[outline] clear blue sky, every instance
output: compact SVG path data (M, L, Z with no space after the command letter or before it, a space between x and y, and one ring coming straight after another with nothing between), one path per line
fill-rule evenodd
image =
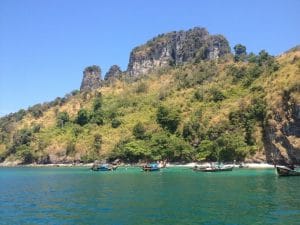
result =
M145 42L157 34L176 30L187 29L197 26L206 27L211 34L223 34L229 41L232 47L239 42L247 46L247 50L257 53L260 49L265 49L270 53L276 55L300 43L300 0L294 0L208 0L204 1L198 0L108 0L104 1L96 0L0 0L0 116L35 104L53 100L57 96L61 97L75 89L79 89L83 70L87 66L96 64L101 66L103 76L111 64L119 64L124 71L127 67L129 55L132 48Z

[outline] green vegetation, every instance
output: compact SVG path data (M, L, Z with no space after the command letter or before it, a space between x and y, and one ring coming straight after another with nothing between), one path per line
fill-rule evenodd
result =
M59 114L58 112L57 119L57 126L62 127L68 122L70 121L70 120L69 116L67 112L60 112Z
M140 122L138 122L133 128L133 135L134 135L136 139L141 139L141 140L145 139L146 135L145 134L146 130L142 123Z
M245 60L247 55L246 51L246 47L244 45L238 44L234 46L234 53L235 51L234 59L237 63L239 61L243 61Z
M157 111L156 118L157 122L165 129L172 133L174 133L177 129L178 126L180 122L180 119L179 112L172 109L168 108L164 106L159 106Z
M77 114L76 123L82 126L86 125L89 122L91 117L89 112L85 109L80 109Z
M113 84L107 82L107 86L91 92L82 92L74 91L62 98L58 98L49 103L38 104L26 110L21 110L0 119L0 162L9 159L19 160L23 163L47 163L51 161L70 162L76 161L91 162L97 159L120 159L127 162L133 162L159 160L180 161L242 161L246 158L250 158L263 149L264 138L263 133L274 106L273 99L279 95L276 105L282 99L289 103L292 98L298 100L299 84L297 77L299 73L299 61L294 55L283 57L278 60L265 51L261 51L258 55L246 54L246 46L238 45L234 47L235 55L222 58L217 61L201 60L178 66L169 67L159 72L144 76L135 81L129 78L116 78ZM86 71L98 71L97 67L86 68ZM297 54L292 52L288 54Z

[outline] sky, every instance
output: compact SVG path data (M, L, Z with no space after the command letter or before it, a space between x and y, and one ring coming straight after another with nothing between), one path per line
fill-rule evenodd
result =
M183 0L77 0L0 0L0 116L23 109L36 104L53 100L57 97L61 97L75 89L79 89L84 68L90 65L100 65L103 77L111 65L117 64L126 71L130 52L133 48L162 33L178 30L186 30L197 26L204 27L212 34L222 34L227 38L231 46L240 43L247 47L247 51L257 53L263 49L267 50L270 54L277 55L300 43L300 31L299 27L300 17L300 0Z

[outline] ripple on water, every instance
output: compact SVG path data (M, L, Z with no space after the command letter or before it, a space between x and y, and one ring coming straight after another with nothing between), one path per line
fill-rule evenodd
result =
M109 225L144 224L247 224L296 224L300 219L300 192L297 190L300 184L300 179L279 179L272 170L236 170L225 173L197 173L185 168L170 168L157 173L142 173L139 168L120 169L110 173L92 172L84 168L0 168L0 201L2 224L105 224Z

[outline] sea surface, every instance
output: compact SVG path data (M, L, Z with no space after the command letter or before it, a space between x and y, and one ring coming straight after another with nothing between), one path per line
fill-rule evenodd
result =
M282 224L287 225L300 224L300 177L278 177L273 169L236 169L231 172L207 173L193 171L187 168L167 168L159 172L141 172L140 168L121 168L113 172L97 172L84 168L0 168L0 224L72 224L135 225L152 224L163 225L184 224L188 225L199 224L215 225L224 224L264 224Z

